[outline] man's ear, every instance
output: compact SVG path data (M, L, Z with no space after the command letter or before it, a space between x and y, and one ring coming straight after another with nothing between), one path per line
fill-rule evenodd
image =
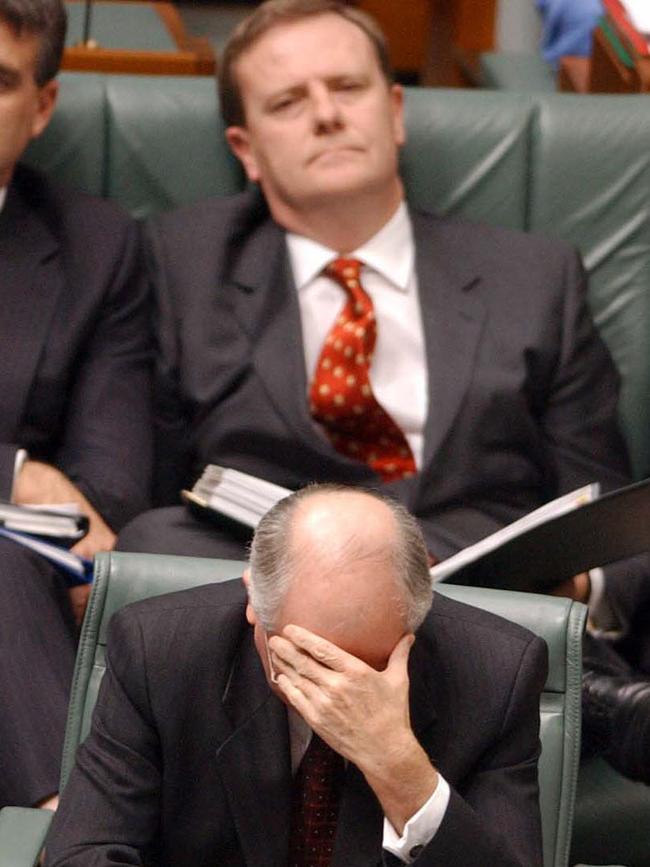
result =
M247 621L251 626L255 626L257 622L257 618L249 600L246 606L245 614ZM245 586L250 601L250 569L245 569L242 576L242 580Z
M37 109L32 122L32 137L36 138L44 131L50 120L55 108L58 96L59 88L59 84L57 80L53 79L39 88Z
M250 181L255 182L259 181L259 172L257 163L252 150L249 134L245 127L237 126L226 127L225 136L232 151L242 164L247 176Z
M404 94L402 86L398 84L393 84L390 91L393 113L393 125L395 140L398 147L401 147L406 142L406 133L404 119Z

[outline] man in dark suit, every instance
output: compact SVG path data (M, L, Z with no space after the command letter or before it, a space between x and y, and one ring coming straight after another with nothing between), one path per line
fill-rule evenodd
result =
M209 201L161 218L150 228L153 278L158 300L158 428L161 499L177 503L179 489L190 486L208 462L236 468L292 489L316 480L380 486L401 500L420 521L431 555L440 560L561 494L595 480L608 490L629 480L628 457L617 423L618 375L587 311L585 275L576 253L560 243L500 229L463 223L407 209L396 157L404 138L401 89L392 83L381 33L351 6L315 0L266 3L235 33L224 53L220 70L221 103L230 145L259 189L230 199ZM241 557L245 542L228 527L214 528L176 506L140 516L119 538L122 549ZM327 354L340 340L334 329L361 328L331 267L342 256L361 263L358 281L373 303L377 345L363 354L373 361L362 387L372 393L365 401L321 378L327 363L343 383L357 379L356 350L341 342L343 359L333 364ZM383 472L376 446L367 435L349 437L356 410L368 420L380 405L403 440L393 449L413 462L400 474ZM616 625L625 631L644 608L636 603L649 588L643 563L607 569L604 599L629 618ZM589 577L583 574L568 589L584 600L589 596ZM317 396L323 388L343 403L323 408ZM384 426L375 439L388 437Z
M213 585L143 601L120 611L109 628L107 668L87 741L81 746L46 845L50 867L151 863L169 865L369 867L385 862L400 863L534 867L542 863L537 783L539 696L544 682L546 650L542 641L516 625L462 604L431 596L427 552L417 522L396 501L349 488L314 485L283 500L264 517L255 534L247 576L248 598L240 581ZM318 761L317 780L308 779Z
M89 517L90 533L72 549L86 557L111 548L120 526L147 506L150 481L149 346L144 284L139 269L139 244L135 225L113 205L56 187L41 174L16 164L30 140L45 129L55 105L58 85L55 79L65 38L65 10L60 0L0 0L0 285L3 289L0 322L0 498L19 504L75 503ZM5 538L0 539L0 629L3 649L0 659L0 804L34 804L56 793L69 686L76 652L72 604L80 617L89 588L72 588L69 599L61 575L41 557Z

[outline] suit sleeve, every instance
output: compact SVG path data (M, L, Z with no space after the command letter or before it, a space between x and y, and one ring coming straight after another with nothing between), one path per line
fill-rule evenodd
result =
M93 719L91 733L77 751L76 763L66 787L46 843L48 867L75 867L92 863L96 867L115 865L142 865L148 862L159 825L159 806L161 771L160 751L148 699L145 655L139 623L129 612L120 612L113 618L109 631L107 665Z
M152 446L151 440L150 385L151 347L148 296L141 264L139 230L133 222L120 219L119 226L106 233L108 272L103 277L107 286L75 378L66 416L65 434L55 462L82 491L115 531L148 506L151 481Z
M0 443L0 499L9 501L13 485L14 471L16 456L19 446L4 443Z
M631 480L631 470L626 445L618 423L619 376L609 352L592 322L587 302L587 279L579 257L573 254L567 261L565 275L564 312L560 354L551 391L542 417L542 426L548 447L549 462L555 475L555 489L561 494L592 481L599 481L603 492L627 485ZM619 628L625 630L634 619L635 611L650 599L650 558L646 555L619 562L605 569L605 590L610 608L615 612Z
M153 223L147 227L145 249L149 275L155 304L155 329L156 357L154 373L154 453L155 457L154 496L155 505L169 505L178 503L180 490L188 485L191 464L190 421L182 397L180 381L180 350L178 344L178 311L169 285L163 229L157 224Z
M540 750L539 737L539 698L547 673L547 653L545 643L534 637L526 647L513 680L508 706L504 709L503 724L497 741L477 766L461 791L452 788L446 813L436 834L414 863L421 867L445 864L451 867L469 867L476 864L488 864L492 867L542 867L541 823L538 799L537 764Z
M626 447L618 422L619 377L608 349L593 324L587 301L587 279L579 257L571 252L566 259L562 300L563 308L558 358L540 421L548 451L548 462L555 477L553 487L561 493L592 481L599 481L604 490L610 490L630 482L630 466Z

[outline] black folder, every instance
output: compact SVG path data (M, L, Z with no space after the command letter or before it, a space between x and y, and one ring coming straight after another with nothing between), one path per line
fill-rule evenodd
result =
M447 583L537 592L546 592L563 581L579 573L639 554L650 551L650 478L606 494L574 510L534 527L448 576Z

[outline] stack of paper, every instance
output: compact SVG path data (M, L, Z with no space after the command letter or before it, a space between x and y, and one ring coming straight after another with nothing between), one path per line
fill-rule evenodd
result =
M0 502L0 526L7 530L54 538L73 542L82 538L88 530L88 518L80 512L76 504L46 505L48 506L18 505Z
M202 475L190 491L182 491L182 496L186 502L195 504L202 508L212 509L242 524L255 528L264 514L277 502L290 494L290 490L259 478L239 471L214 465L207 465Z

